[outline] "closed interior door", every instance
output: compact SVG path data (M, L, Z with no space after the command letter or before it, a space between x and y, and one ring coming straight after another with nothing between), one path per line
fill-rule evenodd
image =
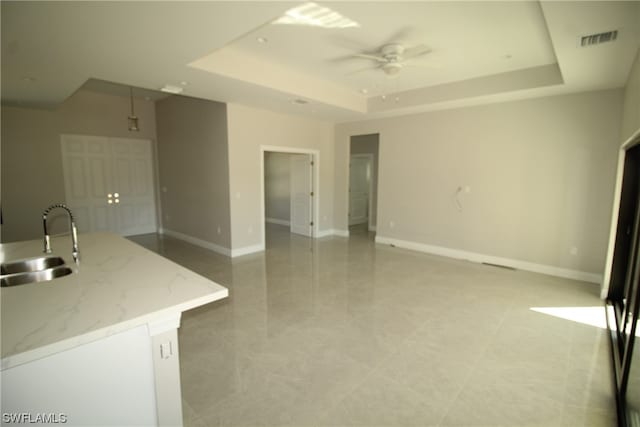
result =
M151 142L147 140L142 140L74 135L63 135L61 139L66 198L66 202L73 211L77 219L78 227L81 232L98 231L109 231L124 235L131 235L155 232L157 229Z
M291 215L290 232L307 236L312 236L312 160L311 155L303 154L291 155L290 164L290 177L291 195L290 199L291 209Z
M156 231L154 190L153 192L153 174L151 145L150 141L122 139L111 140L112 163L114 170L113 188L114 196L117 192L119 202L115 207L116 218L118 233L125 235L130 235L151 233Z
M78 229L82 232L91 231L113 231L115 227L114 218L106 200L112 178L108 138L91 136L64 135L62 139L63 165L65 184L66 203L73 211Z
M371 158L364 156L359 156L353 155L350 161L350 177L349 200L349 225L367 223L369 216L369 205L371 177Z

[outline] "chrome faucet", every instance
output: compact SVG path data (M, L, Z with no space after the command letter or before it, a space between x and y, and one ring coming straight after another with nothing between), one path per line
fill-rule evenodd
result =
M77 233L74 217L70 209L66 205L62 204L53 204L46 209L43 213L44 242L44 253L51 253L51 247L50 238L47 227L47 217L49 213L53 210L57 208L62 208L68 213L70 221L70 229L72 241L72 252L73 258L76 264L79 264L79 253Z

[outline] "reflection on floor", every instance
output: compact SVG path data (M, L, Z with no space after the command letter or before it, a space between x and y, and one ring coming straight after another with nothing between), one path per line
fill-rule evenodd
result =
M607 333L602 329L529 309L533 307L587 307L600 305L597 286L533 273L506 270L374 244L368 233L354 233L351 238L326 238L315 241L289 233L285 227L268 225L266 252L232 260L178 240L148 235L131 239L230 288L231 298L185 313L179 334L185 426L494 426L616 425Z
M349 233L351 237L355 236L364 238L365 237L366 237L372 240L374 239L375 233L372 232L368 230L368 224L364 223L362 224L358 224L349 226Z

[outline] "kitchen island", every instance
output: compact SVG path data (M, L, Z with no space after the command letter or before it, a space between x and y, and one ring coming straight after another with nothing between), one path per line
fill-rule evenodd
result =
M1 313L1 366L3 423L7 422L6 414L27 414L31 417L46 415L55 420L52 415L64 416L67 425L181 425L182 421L177 332L182 312L227 297L227 289L123 238L109 233L92 233L79 235L80 265L72 262L69 238L65 236L52 239L53 255L61 256L73 270L72 274L49 281L2 288L0 296ZM42 241L35 240L0 245L0 258L2 262L42 255Z

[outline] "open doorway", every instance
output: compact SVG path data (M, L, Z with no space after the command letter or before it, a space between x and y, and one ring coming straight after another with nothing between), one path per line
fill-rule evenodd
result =
M349 195L349 203L348 220L350 235L369 235L372 239L376 231L377 209L378 170L379 156L379 134L352 136L350 140Z
M263 239L266 248L269 244L282 239L289 239L293 236L302 236L312 238L316 236L318 207L317 202L317 153L311 150L291 149L275 147L263 147L262 153L263 179Z

